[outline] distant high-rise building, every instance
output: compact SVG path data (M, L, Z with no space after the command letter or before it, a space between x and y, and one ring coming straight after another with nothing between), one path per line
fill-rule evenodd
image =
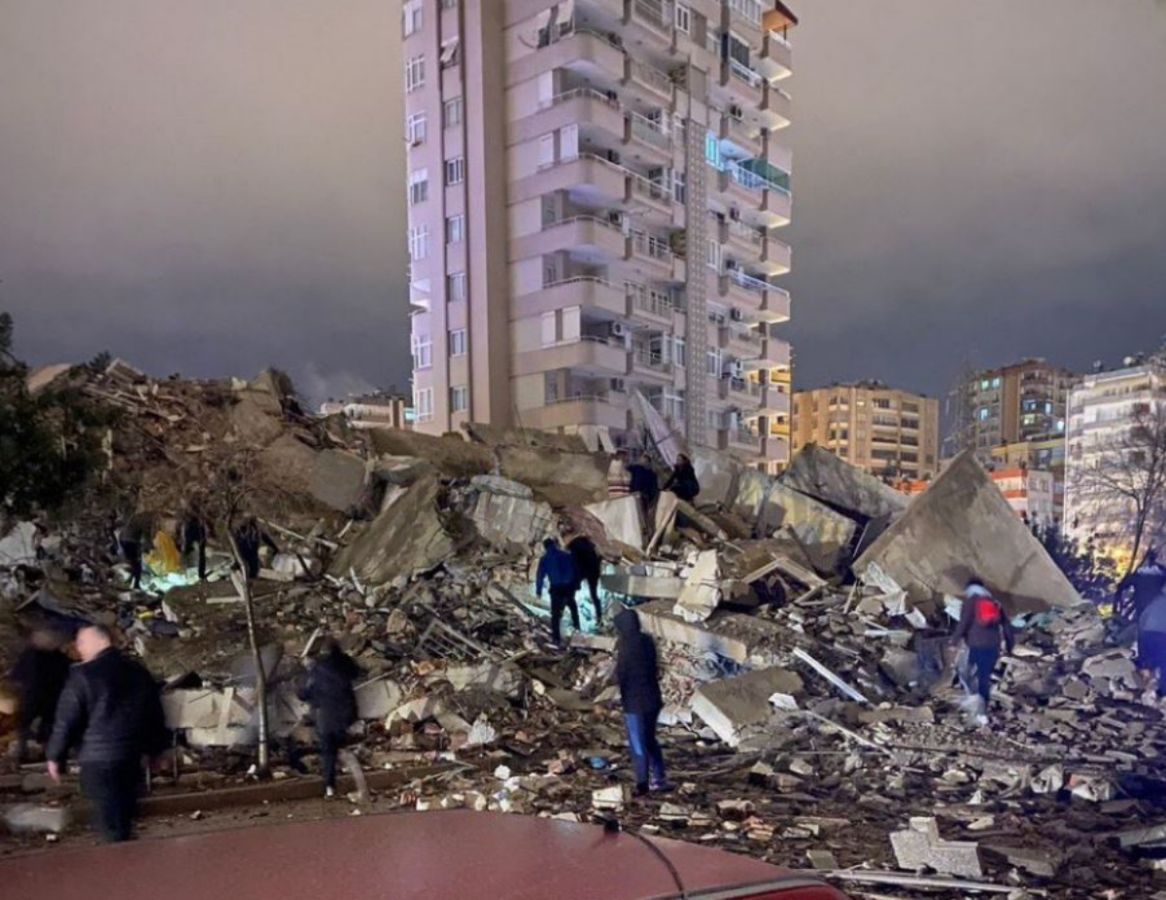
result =
M897 480L918 480L932 477L938 472L939 452L939 405L936 399L892 388L879 382L858 382L795 392L793 414L793 446L795 452L810 443L815 443L845 460L874 474Z
M1052 520L1059 524L1063 521L1066 441L1063 435L1042 440L1023 441L991 448L991 459L989 465L994 479L998 473L1012 472L1019 469L1031 472L1042 472L1051 476L1053 509ZM1048 523L1049 519L1041 518L1042 523ZM1014 508L1021 508L1015 502Z
M565 0L406 0L403 15L414 405L418 430L439 434L469 421L576 432L618 445L633 427L634 394L638 389L692 444L725 448L754 463L773 469L789 460L789 347L774 327L790 319L790 296L775 280L791 269L790 247L778 237L791 216L791 152L781 133L790 122L790 98L779 83L792 74L789 31L797 19L779 0Z

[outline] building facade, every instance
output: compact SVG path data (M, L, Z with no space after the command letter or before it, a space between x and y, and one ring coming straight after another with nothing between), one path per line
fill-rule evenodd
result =
M389 392L385 392L354 397L343 401L328 401L321 405L320 413L325 416L343 415L352 428L363 429L388 428L397 429L412 429L414 412L410 406L408 398Z
M1059 523L1057 516L1054 476L1051 472L1026 468L993 469L989 474L1014 511L1028 524L1040 526L1049 526Z
M1065 533L1083 543L1092 540L1095 547L1122 565L1128 563L1132 541L1133 507L1111 496L1099 496L1088 474L1091 468L1107 469L1119 462L1123 454L1138 453L1137 442L1130 439L1131 431L1139 426L1138 416L1166 415L1166 359L1159 357L1146 360L1127 359L1125 368L1086 375L1071 394L1067 438L1064 526ZM1159 545L1166 539L1166 534L1147 535L1149 545ZM1137 460L1127 460L1133 466Z
M897 480L924 480L937 475L939 460L939 405L936 399L891 388L879 382L860 382L795 392L793 412L793 452L810 443L815 443L850 463L881 477Z
M973 449L980 462L986 465L991 462L993 448L1024 442L1064 439L1068 394L1078 378L1073 372L1050 364L1042 359L1028 359L1016 364L975 373L960 388L962 395L959 399L963 421L957 424L956 449Z
M418 430L441 434L468 421L566 431L601 432L619 445L633 429L637 390L693 444L725 448L763 466L779 466L789 458L790 348L774 329L790 316L790 296L775 280L791 269L790 247L779 237L791 214L791 154L781 132L790 123L790 98L779 83L792 73L789 31L797 20L778 0L573 0L406 0L403 15L414 402Z
M994 478L996 472L1006 472L1019 469L1046 473L1051 476L1053 488L1053 518L1058 524L1063 522L1064 505L1066 441L1062 436L1049 439L1017 442L992 448L989 466Z

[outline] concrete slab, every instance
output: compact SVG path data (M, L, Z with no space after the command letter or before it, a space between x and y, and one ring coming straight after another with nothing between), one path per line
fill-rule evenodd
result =
M715 653L742 664L753 661L776 660L771 648L776 647L783 630L777 625L753 616L719 610L706 621L698 624L686 622L672 611L673 604L666 600L657 600L635 607L644 631L658 638L687 646L699 651Z
M689 622L701 622L707 620L716 608L720 598L718 553L714 550L699 552L696 563L685 581L684 586L673 608L674 613Z
M722 679L702 685L695 693L692 700L692 711L704 721L725 743L735 747L740 743L742 729L768 721L773 712L769 699L775 693L794 695L802 692L804 684L796 673L774 666L733 678Z
M327 449L315 454L310 477L312 495L327 507L342 513L348 513L359 506L365 494L368 472L365 461L355 454L335 449Z
M973 842L944 841L940 838L936 819L932 817L916 817L910 819L908 829L891 833L890 838L900 868L913 871L929 868L944 874L974 878L982 877L977 844Z
M554 532L554 516L551 508L548 504L530 499L530 488L526 489L526 497L518 496L512 489L498 490L492 487L478 491L470 516L481 536L494 546L504 548L513 544L528 546L537 543Z
M685 579L670 577L657 577L618 572L614 574L601 576L601 586L607 591L634 597L668 599L674 600L680 596L685 584Z
M586 505L584 510L594 516L602 523L609 538L640 550L644 549L643 524L641 506L638 496L627 496Z
M816 444L809 444L795 456L780 479L784 485L832 506L869 519L889 515L896 516L904 511L910 502L908 498L866 471L850 464Z
M1082 604L1080 596L969 452L958 457L865 552L853 568L862 577L872 562L907 591L914 605L941 602L943 594L960 595L973 574L984 580L1011 614Z
M355 691L358 717L363 720L382 720L401 704L402 690L396 682L388 679L379 679L359 686Z

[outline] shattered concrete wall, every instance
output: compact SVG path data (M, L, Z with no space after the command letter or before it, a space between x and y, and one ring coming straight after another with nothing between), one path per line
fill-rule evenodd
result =
M788 487L806 494L840 509L869 518L900 514L908 505L908 498L866 471L850 464L816 444L809 444L797 454L781 477L781 482Z
M961 595L969 578L976 575L995 591L1011 613L1073 606L1083 602L1075 589L1009 505L1006 499L969 452L957 457L924 493L915 499L906 512L866 550L853 568L861 576L873 562L905 589L915 605L931 602L941 594Z

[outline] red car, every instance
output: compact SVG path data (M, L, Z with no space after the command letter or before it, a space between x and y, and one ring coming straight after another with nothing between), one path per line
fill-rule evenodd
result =
M524 816L454 810L295 823L38 854L0 862L0 883L5 900L202 900L328 900L341 897L402 900L493 900L662 900L685 897L695 900L846 900L845 895L809 875L782 869L747 857L679 841L608 832L601 827Z

